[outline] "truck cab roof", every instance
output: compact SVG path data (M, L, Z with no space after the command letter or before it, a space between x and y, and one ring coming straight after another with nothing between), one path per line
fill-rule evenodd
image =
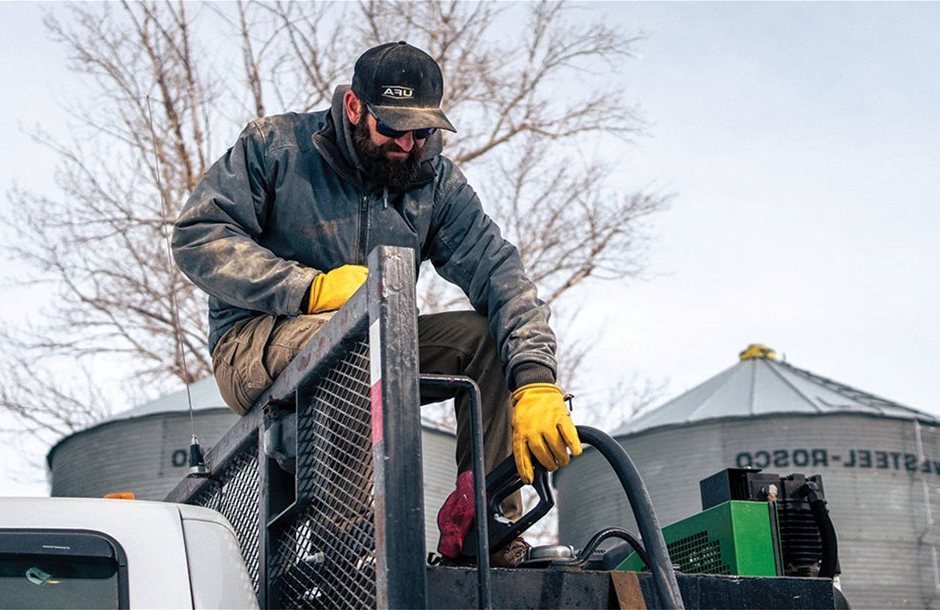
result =
M219 513L207 508L160 502L80 498L0 498L0 597L24 607L84 606L88 596L114 607L163 607L186 608L217 607L258 607L254 588L245 568L234 531L228 521ZM74 599L75 594L86 596L84 600Z

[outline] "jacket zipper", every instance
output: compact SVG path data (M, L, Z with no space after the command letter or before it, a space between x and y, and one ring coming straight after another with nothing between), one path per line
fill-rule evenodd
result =
M362 195L360 206L360 222L359 245L359 264L363 265L367 264L366 258L367 254L366 250L367 246L368 222L369 207L368 202L369 198L367 193Z

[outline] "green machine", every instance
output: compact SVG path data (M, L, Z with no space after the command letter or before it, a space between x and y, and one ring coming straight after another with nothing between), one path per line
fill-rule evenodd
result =
M664 527L663 533L671 560L683 573L761 576L776 576L780 574L770 507L767 502L745 501L728 501L693 516ZM637 554L633 553L617 569L632 571L643 571L647 567Z
M821 477L794 474L784 477L750 468L724 470L700 482L703 512L664 527L663 533L672 563L683 573L752 576L815 576L832 578L839 574L836 537L826 506ZM639 555L634 552L618 565L619 570L642 571L647 568Z

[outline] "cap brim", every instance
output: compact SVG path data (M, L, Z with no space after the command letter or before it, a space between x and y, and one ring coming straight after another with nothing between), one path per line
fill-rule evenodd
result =
M406 131L433 127L453 132L457 131L441 110L437 108L391 106L382 106L370 105L371 109L379 119L393 129L400 131Z

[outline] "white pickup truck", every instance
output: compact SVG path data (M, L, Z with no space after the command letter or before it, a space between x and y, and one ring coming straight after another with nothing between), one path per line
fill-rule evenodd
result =
M129 500L62 498L0 498L0 608L258 608L258 602L230 523L214 510L186 505Z

